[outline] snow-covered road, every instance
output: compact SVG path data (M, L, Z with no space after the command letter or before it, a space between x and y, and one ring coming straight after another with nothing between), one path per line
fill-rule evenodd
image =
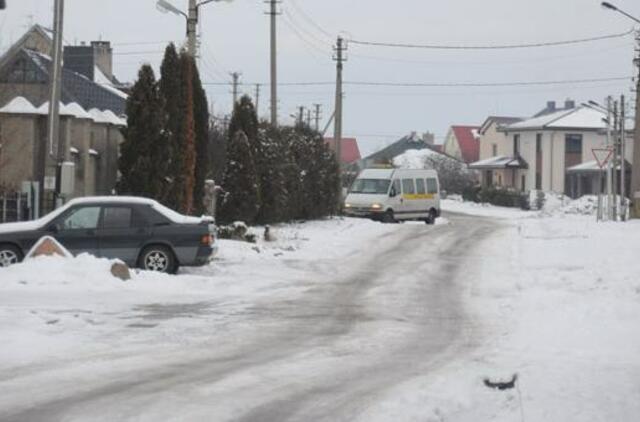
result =
M415 224L389 226L342 256L289 258L281 260L277 278L242 300L222 295L176 294L176 301L140 303L140 297L120 314L131 316L131 324L103 330L104 338L86 336L87 343L75 342L74 347L54 354L44 362L36 357L21 364L3 364L0 371L0 421L146 420L261 421L307 420L352 421L380 402L389 390L467 353L474 347L477 331L471 318L465 313L460 291L474 277L466 271L475 255L468 253L501 228L501 223L487 219L452 214L450 223L432 227ZM269 279L268 263L267 267L256 267ZM191 277L203 277L196 269Z

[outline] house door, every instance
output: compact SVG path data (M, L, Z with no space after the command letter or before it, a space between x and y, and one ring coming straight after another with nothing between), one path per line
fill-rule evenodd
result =
M493 171L491 170L487 170L485 173L485 185L486 187L490 187L493 186Z

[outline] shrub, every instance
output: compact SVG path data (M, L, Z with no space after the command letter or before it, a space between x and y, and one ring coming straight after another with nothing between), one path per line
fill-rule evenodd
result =
M512 190L492 187L482 188L478 193L478 202L487 203L498 206L520 208L524 210L529 210L530 206L528 194Z

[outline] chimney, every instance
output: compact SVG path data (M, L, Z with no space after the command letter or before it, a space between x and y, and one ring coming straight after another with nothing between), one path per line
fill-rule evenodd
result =
M102 72L109 80L113 80L113 51L109 41L92 41L91 46L93 47L94 61L94 65L98 67Z
M548 101L547 104L547 110L550 112L554 112L556 109L556 102L554 101Z
M435 137L433 133L428 132L424 132L422 136L423 141L428 145L434 145L435 141Z
M570 99L566 99L565 102L565 109L574 109L576 106L575 101Z
M112 49L109 41L92 41L90 45L86 45L83 41L80 46L66 46L63 53L64 59L64 67L67 69L85 76L92 81L96 81L95 68L97 67L109 80L113 80L112 63Z

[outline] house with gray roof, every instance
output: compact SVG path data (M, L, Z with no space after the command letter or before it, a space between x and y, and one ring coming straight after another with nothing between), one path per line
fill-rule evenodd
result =
M109 43L100 41L92 44L92 50L83 49L84 55L82 62L90 65L92 72L80 73L74 65L74 58L81 57L75 52L67 53L68 63L63 67L61 92L59 145L48 145L46 136L49 104L49 86L52 63L50 56L52 45L50 33L39 25L35 25L0 58L0 190L21 190L25 183L37 186L41 200L40 209L45 212L54 208L59 192L59 170L63 164L74 171L72 191L65 198L112 193L117 179L117 165L119 146L123 140L121 129L126 123L125 110L127 94L117 87L121 85L111 73L109 58L104 56L111 54ZM94 54L98 49L101 54Z

